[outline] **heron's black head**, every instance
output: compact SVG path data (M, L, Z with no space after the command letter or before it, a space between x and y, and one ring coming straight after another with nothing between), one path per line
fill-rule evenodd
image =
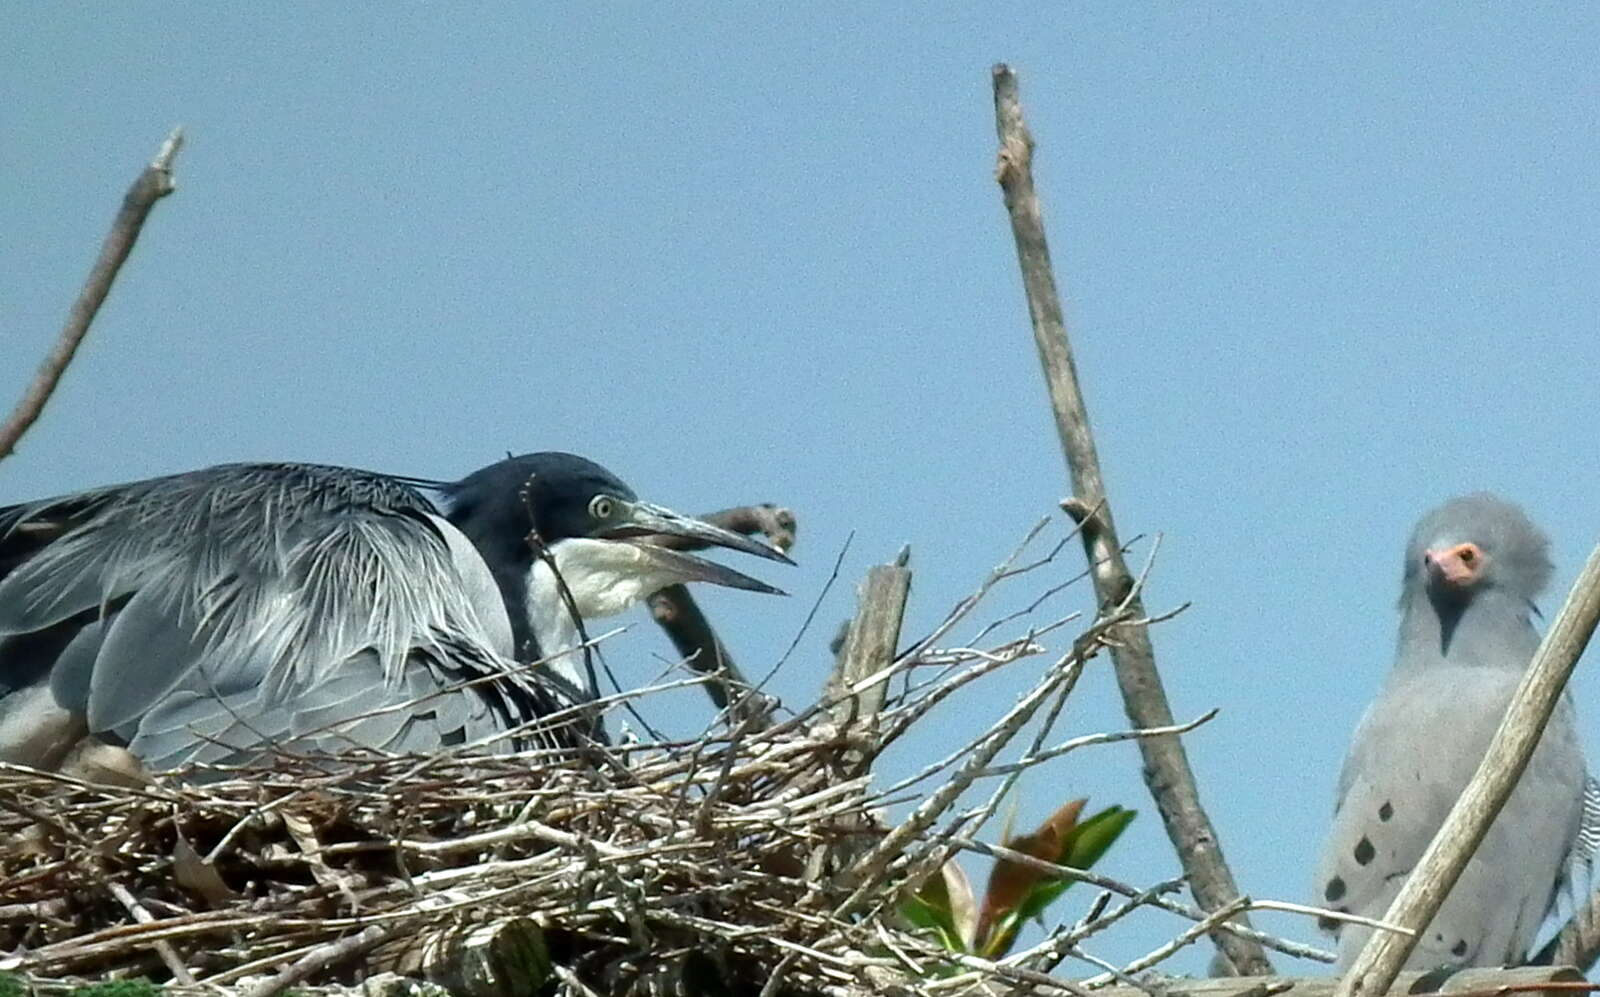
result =
M637 501L634 492L611 472L590 460L568 453L544 452L511 457L488 466L443 489L450 506L451 519L461 525L463 520L484 520L481 526L491 526L525 543L534 531L543 542L551 545L568 538L592 536L609 521L621 504Z
M791 563L782 553L752 539L638 499L633 490L605 468L585 458L566 453L544 452L507 458L442 488L450 520L474 542L499 577L510 567L525 574L532 566L538 541L560 556L560 567L574 591L602 586L616 597L594 606L596 616L621 610L610 605L624 594L633 602L669 584L700 581L775 594L777 589L723 566L649 541L651 537L674 536ZM596 575L594 585L584 584L584 575Z

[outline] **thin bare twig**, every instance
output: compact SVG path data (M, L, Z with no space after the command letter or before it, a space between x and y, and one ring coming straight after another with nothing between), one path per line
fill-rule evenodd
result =
M767 699L755 692L685 585L673 585L653 594L647 602L653 619L665 631L679 654L694 670L714 676L704 687L718 710L730 710L730 721L739 722L752 718L757 730L770 726L770 710ZM763 533L774 547L787 554L794 546L798 524L792 511L772 504L758 504L721 510L699 518L709 523L744 535ZM657 545L680 550L700 550L710 546L704 542L673 535L652 535L646 539Z
M195 978L169 943L163 940L155 942L153 946L176 980L183 984L194 984ZM112 894L135 919L138 923L147 924L154 922L155 918L139 902L125 886L116 882L110 882L109 889Z
M244 997L273 997L326 969L354 956L369 951L398 933L395 926L372 925L355 934L319 947L303 956L277 975L248 991Z
M1119 604L1135 584L1121 554L1059 300L1031 167L1033 141L1023 116L1015 73L1002 63L993 69L994 98L1000 147L997 174L1012 225L1037 346L1078 507L1094 511L1079 520L1100 604ZM1192 770L1178 735L1139 740L1146 781L1199 904L1209 912L1229 905L1241 894L1223 856L1215 829L1202 806ZM1121 628L1111 651L1127 714L1135 728L1169 727L1174 719L1156 666L1151 641L1144 626L1132 625ZM1251 975L1271 973L1271 966L1259 944L1219 931L1211 936L1239 973ZM1136 598L1130 608L1136 618L1145 615Z
M77 351L122 266L127 259L154 204L175 189L171 164L183 143L182 129L173 129L152 160L130 186L93 267L56 342L7 420L0 427L0 460L8 456L40 415Z

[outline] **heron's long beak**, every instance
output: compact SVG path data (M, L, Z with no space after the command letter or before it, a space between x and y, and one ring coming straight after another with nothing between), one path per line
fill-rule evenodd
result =
M627 541L637 547L652 561L684 582L703 582L771 594L785 594L781 590L730 568L685 552L649 542L649 536L672 536L710 546L718 546L789 564L795 563L779 550L746 536L650 503L634 502L625 509L625 523L604 533L606 539Z

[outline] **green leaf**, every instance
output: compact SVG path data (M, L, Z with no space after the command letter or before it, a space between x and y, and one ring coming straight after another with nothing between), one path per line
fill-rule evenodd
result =
M967 953L977 913L970 884L961 866L952 859L938 871L928 877L915 893L902 903L900 912L912 925L933 930L944 948L951 952Z
M1136 811L1113 806L1075 824L1061 836L1056 854L1036 856L1056 863L1086 870L1100 859L1136 816ZM980 954L986 958L998 958L1009 952L1022 926L1026 921L1040 916L1075 880L1068 876L1054 877L1042 876L1035 880L1017 903L1004 911L997 911L993 923L979 944Z

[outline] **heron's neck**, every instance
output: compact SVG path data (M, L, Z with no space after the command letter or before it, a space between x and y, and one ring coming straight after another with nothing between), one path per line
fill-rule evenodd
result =
M1495 667L1521 671L1529 663L1540 639L1530 620L1531 605L1524 599L1504 590L1490 588L1480 592L1457 610L1436 606L1420 586L1410 591L1403 603L1396 667L1411 668L1438 665Z
M541 658L548 659L548 667L592 700L599 694L591 682L580 645L583 639L571 608L585 621L618 614L674 581L640 553L640 549L630 543L574 538L551 544L556 573L542 557L534 560L528 574L527 605L530 628ZM572 598L569 606L556 576L558 572Z

